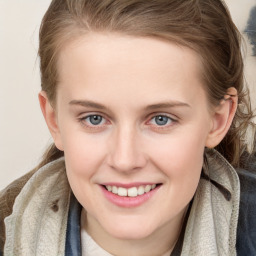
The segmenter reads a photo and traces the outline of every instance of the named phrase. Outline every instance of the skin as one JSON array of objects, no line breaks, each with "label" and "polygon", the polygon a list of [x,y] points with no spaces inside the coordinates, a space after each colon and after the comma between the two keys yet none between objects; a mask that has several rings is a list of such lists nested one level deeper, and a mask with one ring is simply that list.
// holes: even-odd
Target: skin
[{"label": "skin", "polygon": [[[69,183],[76,197],[86,211],[81,224],[100,246],[114,255],[161,255],[171,250],[178,238],[184,215],[198,185],[203,161],[204,147],[215,147],[222,139],[228,130],[235,112],[237,101],[236,96],[222,102],[215,108],[210,107],[201,79],[202,68],[199,57],[192,50],[156,39],[132,37],[114,34],[102,34],[91,33],[65,45],[60,54],[58,63],[59,79],[55,109],[51,105],[45,92],[40,93],[39,98],[42,110],[57,147],[64,152]],[[147,201],[138,207],[126,208],[117,206],[106,199],[102,191],[102,183],[116,182],[126,184],[137,182],[162,184],[155,194]],[[90,115],[102,116],[102,121],[97,125],[90,124]],[[166,116],[167,124],[159,125],[155,116]],[[229,93],[236,93],[235,88],[230,88]]]}]

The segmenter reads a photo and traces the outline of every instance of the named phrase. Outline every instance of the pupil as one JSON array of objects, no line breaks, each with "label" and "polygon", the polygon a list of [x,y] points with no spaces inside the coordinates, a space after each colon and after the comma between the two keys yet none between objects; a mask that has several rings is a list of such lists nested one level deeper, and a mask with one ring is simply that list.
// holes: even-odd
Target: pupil
[{"label": "pupil", "polygon": [[102,119],[102,117],[101,116],[93,115],[95,116],[90,116],[90,121],[93,125],[97,125],[101,123]]},{"label": "pupil", "polygon": [[156,120],[157,125],[166,125],[168,121],[168,117],[162,116],[158,116],[157,115]]}]

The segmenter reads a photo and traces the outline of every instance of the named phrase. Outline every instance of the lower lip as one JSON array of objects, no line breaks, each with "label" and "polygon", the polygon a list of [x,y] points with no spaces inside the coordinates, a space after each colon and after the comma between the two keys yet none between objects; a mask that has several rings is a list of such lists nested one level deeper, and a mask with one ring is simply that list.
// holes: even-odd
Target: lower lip
[{"label": "lower lip", "polygon": [[129,196],[124,197],[114,194],[105,189],[105,187],[101,186],[103,192],[106,198],[112,203],[120,207],[129,208],[137,207],[140,206],[146,202],[151,198],[153,197],[160,187],[160,185],[154,189],[148,192],[143,194],[144,195],[139,195],[135,197],[127,197]]}]

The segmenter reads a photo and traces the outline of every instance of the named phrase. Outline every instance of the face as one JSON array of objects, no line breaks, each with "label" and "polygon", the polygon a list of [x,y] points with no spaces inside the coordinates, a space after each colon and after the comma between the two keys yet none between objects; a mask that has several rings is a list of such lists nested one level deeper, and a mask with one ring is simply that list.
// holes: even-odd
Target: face
[{"label": "face", "polygon": [[140,239],[161,231],[169,230],[180,225],[182,217],[197,188],[203,162],[203,154],[213,123],[206,96],[201,79],[201,68],[199,58],[192,50],[156,39],[131,37],[109,34],[95,34],[91,33],[68,44],[62,50],[58,61],[59,79],[56,108],[56,126],[58,131],[54,136],[57,147],[64,151],[68,178],[75,196],[87,212],[89,226],[116,238],[129,239]]}]

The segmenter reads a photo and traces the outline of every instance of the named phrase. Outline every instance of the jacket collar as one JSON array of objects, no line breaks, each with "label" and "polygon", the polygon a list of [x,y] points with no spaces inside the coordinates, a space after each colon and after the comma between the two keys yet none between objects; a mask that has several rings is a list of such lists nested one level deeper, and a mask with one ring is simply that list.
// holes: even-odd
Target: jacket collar
[{"label": "jacket collar", "polygon": [[240,184],[238,176],[233,167],[215,150],[209,150],[206,154],[206,159],[208,163],[208,169],[205,165],[204,170],[209,177],[209,179],[201,178],[194,199],[192,207],[186,228],[183,246],[181,255],[199,256],[212,255],[212,256],[219,255],[236,255],[236,234],[239,210],[240,190]]}]

